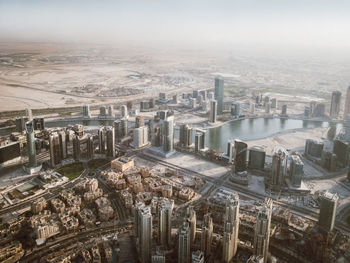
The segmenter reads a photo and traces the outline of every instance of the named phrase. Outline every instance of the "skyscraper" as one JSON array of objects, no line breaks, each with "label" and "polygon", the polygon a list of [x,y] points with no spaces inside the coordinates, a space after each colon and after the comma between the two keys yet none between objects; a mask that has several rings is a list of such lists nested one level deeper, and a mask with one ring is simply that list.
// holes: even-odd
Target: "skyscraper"
[{"label": "skyscraper", "polygon": [[290,179],[294,187],[300,187],[301,185],[302,178],[304,174],[304,169],[303,171],[304,166],[303,162],[301,160],[299,155],[293,154],[290,159]]},{"label": "skyscraper", "polygon": [[188,147],[192,145],[192,133],[193,129],[188,126],[190,125],[186,124],[182,124],[181,126],[180,124],[179,135],[179,142],[180,146],[184,147]]},{"label": "skyscraper", "polygon": [[215,100],[211,100],[210,103],[210,109],[209,118],[209,122],[214,123],[216,122],[217,114],[217,101]]},{"label": "skyscraper", "polygon": [[284,148],[280,147],[275,147],[274,152],[272,158],[272,167],[270,177],[270,184],[274,187],[279,187],[283,185],[285,174],[286,176],[287,165],[287,161],[288,153]]},{"label": "skyscraper", "polygon": [[159,225],[158,232],[158,240],[160,245],[167,247],[169,247],[171,243],[171,227],[172,213],[174,205],[174,201],[166,198],[165,198],[163,199],[162,199],[159,205],[158,216],[158,221]]},{"label": "skyscraper", "polygon": [[196,152],[200,151],[200,150],[205,148],[205,133],[207,133],[203,130],[196,130],[195,137],[195,150]]},{"label": "skyscraper", "polygon": [[108,128],[107,128],[106,132],[107,150],[107,156],[110,157],[115,157],[115,132],[114,127],[110,127]]},{"label": "skyscraper", "polygon": [[121,108],[121,117],[123,118],[127,118],[128,116],[128,110],[126,105],[122,105]]},{"label": "skyscraper", "polygon": [[174,116],[171,116],[164,119],[162,127],[162,140],[163,150],[164,152],[168,152],[173,151],[174,145]]},{"label": "skyscraper", "polygon": [[321,200],[319,218],[318,223],[319,225],[323,230],[331,232],[333,230],[335,221],[336,214],[337,204],[339,198],[337,194],[333,194],[327,191],[321,196]]},{"label": "skyscraper", "polygon": [[263,262],[266,263],[267,261],[268,251],[269,247],[270,229],[271,220],[272,212],[272,207],[273,203],[271,199],[267,199],[263,205],[258,213],[255,228],[254,238],[253,245],[253,251],[255,256],[261,256],[265,257]]},{"label": "skyscraper", "polygon": [[66,159],[68,155],[67,152],[67,135],[65,130],[62,130],[58,132],[59,137],[59,141],[61,150],[61,157],[62,159]]},{"label": "skyscraper", "polygon": [[28,121],[32,121],[33,120],[32,111],[30,108],[26,108],[26,115],[28,119]]},{"label": "skyscraper", "polygon": [[55,132],[49,135],[50,160],[50,163],[51,167],[55,167],[57,164],[61,163],[62,159],[61,157],[62,157],[61,151],[59,134],[56,132]]},{"label": "skyscraper", "polygon": [[73,157],[75,161],[79,161],[81,157],[81,153],[80,146],[81,142],[78,135],[75,135],[73,138]]},{"label": "skyscraper", "polygon": [[113,115],[114,108],[113,105],[109,105],[108,108],[108,116],[110,117],[114,116]]},{"label": "skyscraper", "polygon": [[93,136],[89,134],[87,137],[87,159],[89,160],[93,159],[94,155],[94,147]]},{"label": "skyscraper", "polygon": [[[29,166],[30,168],[37,167],[37,161],[36,152],[35,141],[34,132],[33,121],[28,121],[25,126],[27,142],[27,147],[29,162]],[[30,116],[28,116],[28,119],[30,119]]]},{"label": "skyscraper", "polygon": [[238,242],[239,220],[239,197],[237,193],[233,193],[235,194],[230,195],[226,201],[226,205],[224,219],[224,223],[223,246],[223,251],[222,255],[223,257],[223,261],[227,263],[230,262],[235,255],[237,251]]},{"label": "skyscraper", "polygon": [[217,112],[219,115],[223,113],[223,109],[224,93],[224,81],[221,77],[217,76],[216,78],[215,76],[215,100],[217,100]]},{"label": "skyscraper", "polygon": [[139,254],[139,258],[141,262],[147,263],[151,261],[152,238],[152,220],[151,207],[146,205],[142,204],[135,205],[135,219],[136,241],[136,246]]},{"label": "skyscraper", "polygon": [[82,114],[84,119],[85,118],[90,118],[91,116],[90,109],[89,105],[83,105]]},{"label": "skyscraper", "polygon": [[247,165],[247,144],[244,142],[240,140],[236,139],[234,142],[233,156],[234,162],[234,170],[235,172],[239,172],[246,171]]},{"label": "skyscraper", "polygon": [[346,96],[344,108],[344,119],[346,119],[347,115],[350,114],[350,86],[349,86],[346,93]]},{"label": "skyscraper", "polygon": [[193,206],[189,206],[186,211],[186,221],[189,223],[191,231],[190,229],[190,233],[191,232],[190,236],[191,244],[193,244],[195,240],[196,232],[196,213]]},{"label": "skyscraper", "polygon": [[144,117],[140,115],[138,115],[137,117],[136,115],[135,122],[135,128],[139,128],[143,126],[144,126]]},{"label": "skyscraper", "polygon": [[201,251],[203,251],[204,256],[207,257],[211,254],[211,246],[213,234],[213,221],[210,215],[211,214],[205,214],[204,217],[202,230],[201,237]]},{"label": "skyscraper", "polygon": [[100,127],[98,131],[99,145],[99,151],[101,154],[105,152],[105,143],[106,145],[105,138],[105,127]]},{"label": "skyscraper", "polygon": [[178,235],[178,263],[190,263],[191,257],[191,251],[190,249],[191,243],[190,239],[191,235],[191,230],[188,222],[184,222],[182,226],[179,228]]},{"label": "skyscraper", "polygon": [[341,96],[341,92],[339,91],[333,91],[332,94],[331,102],[330,113],[330,117],[337,117],[340,111]]}]

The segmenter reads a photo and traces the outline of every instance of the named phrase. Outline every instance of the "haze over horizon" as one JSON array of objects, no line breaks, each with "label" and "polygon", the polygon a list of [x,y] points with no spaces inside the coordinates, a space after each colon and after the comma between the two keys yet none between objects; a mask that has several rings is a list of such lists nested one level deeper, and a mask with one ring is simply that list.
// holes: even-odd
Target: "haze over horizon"
[{"label": "haze over horizon", "polygon": [[0,42],[7,42],[20,41],[72,43],[81,43],[151,45],[216,46],[226,45],[264,47],[310,48],[323,50],[340,51],[350,49],[350,19],[348,15],[350,8],[350,1],[340,0],[314,0],[296,1],[260,0],[236,1],[222,0],[216,1],[200,0],[184,1],[164,1],[158,0],[144,1],[140,0],[102,1],[53,1],[16,0],[12,1],[0,1]]}]

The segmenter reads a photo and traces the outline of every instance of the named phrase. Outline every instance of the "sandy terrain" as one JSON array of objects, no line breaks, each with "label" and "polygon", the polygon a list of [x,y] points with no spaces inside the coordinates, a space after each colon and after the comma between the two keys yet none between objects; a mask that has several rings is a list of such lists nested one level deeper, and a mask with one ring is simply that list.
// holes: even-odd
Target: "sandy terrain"
[{"label": "sandy terrain", "polygon": [[[155,96],[161,91],[172,93],[179,93],[194,89],[213,88],[214,75],[220,74],[224,77],[227,90],[231,91],[238,87],[247,92],[251,91],[280,93],[278,94],[270,94],[277,97],[281,100],[301,101],[300,109],[304,102],[312,97],[329,99],[331,91],[337,89],[344,92],[349,83],[350,75],[347,63],[343,61],[331,64],[324,60],[312,60],[306,65],[304,57],[291,59],[254,57],[250,54],[236,53],[229,50],[202,50],[167,48],[147,48],[92,46],[84,45],[25,44],[0,43],[0,111],[24,109],[25,107],[40,108],[69,106],[87,103],[93,104],[110,103],[116,103],[128,99]],[[283,98],[281,93],[293,95]],[[297,92],[299,97],[293,97]]]},{"label": "sandy terrain", "polygon": [[318,140],[322,140],[327,129],[328,128],[315,128],[313,129],[302,129],[294,130],[290,131],[290,130],[274,135],[268,138],[250,141],[247,141],[248,147],[257,146],[263,147],[266,151],[267,155],[272,155],[275,146],[280,146],[290,150],[299,151],[304,149],[305,145],[306,139],[310,138]]}]

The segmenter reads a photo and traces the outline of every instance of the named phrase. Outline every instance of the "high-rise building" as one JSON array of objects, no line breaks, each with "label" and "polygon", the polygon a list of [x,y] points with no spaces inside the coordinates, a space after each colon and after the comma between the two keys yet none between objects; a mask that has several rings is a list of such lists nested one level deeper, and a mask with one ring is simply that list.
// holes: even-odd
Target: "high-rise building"
[{"label": "high-rise building", "polygon": [[190,236],[191,244],[193,244],[195,240],[196,232],[196,213],[193,206],[189,206],[186,211],[186,220],[189,224],[191,230],[189,231],[191,232]]},{"label": "high-rise building", "polygon": [[28,120],[28,118],[26,117],[18,117],[18,119],[17,117],[15,121],[16,125],[16,132],[20,132],[20,133],[24,131],[25,129],[25,125]]},{"label": "high-rise building", "polygon": [[174,145],[174,116],[169,116],[171,117],[167,117],[163,122],[162,129],[162,140],[163,150],[164,152],[168,152],[173,151]]},{"label": "high-rise building", "polygon": [[155,98],[151,98],[149,101],[149,108],[151,108],[151,109],[155,107]]},{"label": "high-rise building", "polygon": [[93,136],[89,134],[87,137],[87,159],[90,160],[94,158],[94,147]]},{"label": "high-rise building", "polygon": [[304,169],[303,171],[304,165],[299,155],[293,154],[290,158],[290,178],[291,182],[294,187],[300,187],[301,185],[302,178],[304,174]]},{"label": "high-rise building", "polygon": [[209,92],[208,94],[208,98],[209,102],[210,100],[214,100],[215,98],[214,92]]},{"label": "high-rise building", "polygon": [[207,90],[201,90],[200,89],[199,94],[202,96],[203,100],[207,100]]},{"label": "high-rise building", "polygon": [[135,228],[136,246],[139,254],[139,258],[141,262],[147,263],[151,261],[152,238],[152,220],[151,207],[143,204],[136,204],[135,207]]},{"label": "high-rise building", "polygon": [[49,139],[50,157],[50,163],[51,167],[55,167],[57,164],[61,163],[62,159],[61,149],[60,142],[60,138],[58,133],[56,132],[49,134]]},{"label": "high-rise building", "polygon": [[340,111],[341,97],[341,92],[339,91],[333,91],[332,93],[331,102],[330,113],[330,117],[336,117],[338,116]]},{"label": "high-rise building", "polygon": [[81,151],[80,146],[81,142],[79,136],[75,135],[74,134],[73,141],[73,157],[75,161],[79,161],[81,157]]},{"label": "high-rise building", "polygon": [[109,117],[113,117],[113,113],[114,109],[113,105],[109,105],[108,108],[108,115]]},{"label": "high-rise building", "polygon": [[179,135],[179,142],[180,146],[184,147],[188,147],[192,145],[192,135],[193,129],[188,126],[190,125],[186,124],[182,124],[181,126],[180,124]]},{"label": "high-rise building", "polygon": [[346,119],[347,115],[350,114],[350,86],[347,88],[346,95],[344,109],[344,119]]},{"label": "high-rise building", "polygon": [[171,230],[172,226],[171,222],[172,218],[172,213],[174,206],[174,201],[170,199],[165,198],[159,203],[158,214],[158,221],[159,225],[158,232],[158,240],[159,244],[166,247],[170,247],[171,243]]},{"label": "high-rise building", "polygon": [[271,108],[277,108],[277,99],[276,98],[272,98],[271,101]]},{"label": "high-rise building", "polygon": [[349,113],[346,117],[345,122],[345,137],[344,139],[348,142],[350,142],[350,115]]},{"label": "high-rise building", "polygon": [[85,118],[90,118],[91,116],[90,109],[89,105],[83,105],[82,114],[84,119]]},{"label": "high-rise building", "polygon": [[224,93],[224,81],[221,77],[217,76],[216,78],[215,76],[215,91],[214,96],[215,94],[215,99],[217,102],[217,112],[219,115],[223,113],[223,109]]},{"label": "high-rise building", "polygon": [[271,104],[270,103],[266,103],[265,106],[265,112],[266,114],[270,114]]},{"label": "high-rise building", "polygon": [[272,166],[270,178],[270,184],[274,187],[281,187],[284,182],[285,177],[287,168],[287,161],[288,153],[284,148],[280,147],[275,147],[274,152],[272,158]]},{"label": "high-rise building", "polygon": [[237,193],[234,193],[227,198],[224,219],[224,223],[223,246],[223,251],[222,255],[223,259],[223,262],[227,263],[230,262],[235,255],[237,251],[238,242],[239,220],[239,197]]},{"label": "high-rise building", "polygon": [[250,114],[255,114],[255,104],[254,103],[250,103]]},{"label": "high-rise building", "polygon": [[122,118],[121,121],[121,126],[122,136],[124,137],[128,135],[128,119],[126,118]]},{"label": "high-rise building", "polygon": [[287,105],[285,104],[281,106],[283,107],[282,108],[281,115],[287,115]]},{"label": "high-rise building", "polygon": [[233,158],[234,146],[234,139],[229,139],[227,144],[227,148],[226,155],[229,159],[229,163],[232,163]]},{"label": "high-rise building", "polygon": [[127,105],[123,105],[120,107],[121,111],[121,118],[128,118],[128,110]]},{"label": "high-rise building", "polygon": [[269,96],[265,96],[264,99],[264,105],[266,108],[266,105],[270,103],[270,97]]},{"label": "high-rise building", "polygon": [[110,127],[106,129],[106,133],[107,151],[107,156],[110,157],[115,157],[115,132],[114,127]]},{"label": "high-rise building", "polygon": [[[26,132],[27,144],[27,149],[29,162],[29,166],[30,168],[37,167],[37,161],[36,152],[35,141],[34,132],[33,121],[31,120],[27,122],[26,123],[25,128]],[[32,117],[28,116],[28,120],[29,119]]]},{"label": "high-rise building", "polygon": [[318,224],[322,229],[328,232],[330,232],[333,230],[336,216],[337,203],[339,198],[337,194],[333,194],[327,191],[321,196],[320,210]]},{"label": "high-rise building", "polygon": [[99,147],[99,152],[102,153],[100,154],[105,153],[105,146],[106,148],[105,143],[106,145],[105,138],[105,127],[100,127],[98,131]]},{"label": "high-rise building", "polygon": [[136,115],[135,122],[135,128],[139,128],[143,126],[144,126],[144,117],[140,115],[138,115],[137,117]]},{"label": "high-rise building", "polygon": [[255,228],[254,238],[253,245],[253,251],[255,256],[262,256],[264,257],[264,261],[262,262],[266,263],[267,261],[269,246],[270,232],[270,228],[272,212],[272,207],[273,203],[271,199],[267,199],[259,211],[257,217]]},{"label": "high-rise building", "polygon": [[201,252],[202,250],[205,257],[206,257],[210,256],[211,252],[211,246],[213,234],[213,221],[210,215],[208,213],[204,215],[202,230],[201,237]]},{"label": "high-rise building", "polygon": [[205,133],[207,133],[203,130],[196,130],[195,137],[195,151],[197,152],[205,148]]},{"label": "high-rise building", "polygon": [[261,147],[255,146],[249,149],[249,154],[248,167],[251,169],[263,170],[265,165],[265,161],[266,153],[264,149]]},{"label": "high-rise building", "polygon": [[178,263],[190,263],[191,257],[191,248],[190,250],[191,244],[191,239],[190,241],[191,235],[191,230],[188,222],[184,222],[182,226],[179,228],[178,233]]},{"label": "high-rise building", "polygon": [[100,108],[100,112],[99,117],[102,118],[106,117],[106,107],[105,106],[101,106]]},{"label": "high-rise building", "polygon": [[32,110],[30,108],[26,108],[26,116],[28,120],[28,121],[32,121],[33,119]]},{"label": "high-rise building", "polygon": [[231,115],[237,117],[239,117],[241,114],[241,104],[238,102],[234,102],[236,103],[232,103],[231,106]]},{"label": "high-rise building", "polygon": [[37,118],[33,118],[33,122],[34,130],[44,130],[45,128],[45,119],[41,117],[35,117]]},{"label": "high-rise building", "polygon": [[235,139],[234,142],[233,154],[234,164],[234,170],[235,172],[239,172],[246,171],[247,165],[247,144],[241,140]]},{"label": "high-rise building", "polygon": [[211,100],[210,103],[210,109],[209,118],[209,122],[214,123],[216,122],[217,114],[217,101],[215,100]]},{"label": "high-rise building", "polygon": [[67,135],[65,130],[62,130],[58,132],[59,138],[59,142],[61,150],[61,157],[62,159],[66,159],[68,157],[67,150],[68,145],[66,144],[68,144],[67,139]]},{"label": "high-rise building", "polygon": [[134,148],[139,148],[144,146],[148,144],[148,127],[146,126],[141,126],[143,127],[136,128],[134,129],[133,134],[133,142],[132,144]]},{"label": "high-rise building", "polygon": [[203,251],[198,250],[196,252],[195,250],[192,254],[192,259],[191,263],[204,263],[204,256],[202,252]]}]

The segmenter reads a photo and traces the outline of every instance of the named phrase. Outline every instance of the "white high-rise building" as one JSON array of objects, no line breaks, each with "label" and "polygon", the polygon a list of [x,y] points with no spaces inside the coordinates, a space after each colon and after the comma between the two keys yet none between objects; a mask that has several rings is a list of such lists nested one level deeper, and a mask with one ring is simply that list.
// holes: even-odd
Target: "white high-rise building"
[{"label": "white high-rise building", "polygon": [[158,218],[159,222],[158,237],[160,245],[164,246],[169,247],[171,243],[171,227],[172,213],[174,206],[174,201],[170,199],[164,198],[159,202]]},{"label": "white high-rise building", "polygon": [[271,199],[267,199],[260,210],[258,214],[255,229],[253,246],[254,250],[253,249],[255,257],[256,256],[260,256],[264,257],[264,261],[262,262],[266,263],[267,261],[268,251],[269,247],[270,229],[271,220],[272,212],[272,207],[273,203]]},{"label": "white high-rise building", "polygon": [[211,214],[205,214],[204,217],[202,230],[201,235],[201,250],[203,253],[205,257],[206,257],[210,256],[211,252],[211,246],[213,234],[213,221],[210,215]]},{"label": "white high-rise building", "polygon": [[233,193],[235,194],[230,195],[226,201],[226,205],[224,219],[224,224],[223,247],[223,261],[227,263],[230,262],[235,255],[237,251],[238,242],[239,220],[239,197],[237,193]]},{"label": "white high-rise building", "polygon": [[188,222],[184,222],[182,226],[179,228],[178,235],[178,263],[190,263],[191,261],[191,248],[190,250],[191,244],[191,240],[190,242],[191,234],[191,230]]},{"label": "white high-rise building", "polygon": [[135,228],[136,246],[139,254],[139,258],[141,262],[145,262],[146,263],[151,262],[152,236],[152,219],[151,208],[150,206],[146,206],[142,203],[135,204]]}]

